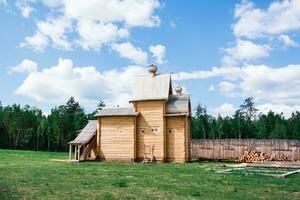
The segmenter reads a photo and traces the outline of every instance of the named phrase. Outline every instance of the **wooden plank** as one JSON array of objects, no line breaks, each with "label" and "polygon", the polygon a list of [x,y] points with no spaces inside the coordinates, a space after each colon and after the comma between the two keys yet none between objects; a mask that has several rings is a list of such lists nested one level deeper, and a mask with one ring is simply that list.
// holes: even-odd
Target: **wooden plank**
[{"label": "wooden plank", "polygon": [[186,149],[185,132],[185,116],[175,116],[177,117],[171,116],[173,117],[166,117],[166,129],[167,127],[166,137],[167,143],[166,141],[167,146],[166,151],[167,161],[176,161],[180,160],[181,161],[185,161],[186,154],[185,149]]},{"label": "wooden plank", "polygon": [[[154,145],[154,154],[157,160],[161,161],[165,160],[165,133],[164,129],[165,124],[164,119],[164,111],[165,101],[141,101],[139,102],[135,102],[136,111],[140,113],[137,119],[137,127],[136,140],[137,138],[136,146],[137,144],[136,150],[137,148],[136,156],[140,158],[144,157],[144,145]],[[152,128],[157,129],[157,132],[153,133]]]},{"label": "wooden plank", "polygon": [[72,145],[69,145],[69,160],[73,159],[72,158],[71,155],[72,157]]},{"label": "wooden plank", "polygon": [[119,117],[121,116],[111,117],[101,117],[101,134],[100,139],[101,147],[100,158],[108,160],[134,160],[135,158],[135,124],[134,126],[135,121],[135,117],[129,116],[125,116]]},{"label": "wooden plank", "polygon": [[288,176],[296,173],[300,173],[300,169],[297,169],[299,170],[295,170],[290,172],[288,172],[277,176],[280,178],[284,178]]},{"label": "wooden plank", "polygon": [[264,153],[268,155],[273,156],[281,154],[287,156],[291,160],[300,160],[300,141],[294,140],[284,140],[278,139],[274,140],[260,139],[230,139],[224,140],[226,139],[207,140],[201,139],[203,140],[192,140],[192,156],[197,157],[208,159],[222,159],[231,160],[243,154],[247,150],[253,149]]}]

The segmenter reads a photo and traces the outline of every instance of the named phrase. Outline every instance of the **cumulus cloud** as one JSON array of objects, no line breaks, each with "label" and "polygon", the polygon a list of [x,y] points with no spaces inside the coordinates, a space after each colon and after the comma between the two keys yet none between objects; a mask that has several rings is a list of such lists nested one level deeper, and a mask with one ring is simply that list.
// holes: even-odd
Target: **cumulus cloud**
[{"label": "cumulus cloud", "polygon": [[[31,41],[38,38],[36,36],[44,37],[51,41],[54,47],[66,50],[70,50],[74,44],[78,45],[84,49],[92,49],[97,51],[105,44],[109,45],[117,41],[127,38],[130,34],[130,29],[134,27],[152,27],[160,25],[160,19],[154,12],[160,5],[158,0],[141,1],[139,0],[126,0],[122,1],[116,0],[97,0],[91,1],[79,0],[75,1],[71,0],[54,1],[44,0],[43,4],[51,8],[55,7],[56,14],[50,13],[48,19],[38,21],[36,33],[32,36],[26,37],[21,46],[32,47],[33,49],[40,50],[46,47],[49,43],[43,43],[43,45]],[[68,37],[74,37],[74,34],[78,36],[71,41]]]},{"label": "cumulus cloud", "polygon": [[225,54],[223,58],[223,63],[226,65],[235,65],[241,62],[254,61],[258,59],[263,58],[269,56],[269,52],[273,49],[268,45],[262,45],[256,44],[250,41],[245,40],[237,39],[236,45],[233,47],[224,49]]},{"label": "cumulus cloud", "polygon": [[70,42],[68,42],[66,34],[67,31],[72,29],[72,24],[70,20],[69,19],[61,18],[49,18],[45,21],[39,21],[37,24],[38,31],[32,36],[30,36],[26,37],[24,41],[24,42],[19,46],[24,47],[24,46],[33,48],[36,51],[43,51],[44,49],[48,44],[48,39],[52,40],[52,45],[58,49],[69,50],[71,49],[71,45]]},{"label": "cumulus cloud", "polygon": [[39,32],[38,32],[33,35],[34,36],[29,36],[24,39],[24,43],[23,41],[20,45],[20,47],[26,47],[33,48],[34,51],[39,52],[43,52],[45,48],[48,44],[48,38],[41,33]]},{"label": "cumulus cloud", "polygon": [[61,0],[42,0],[43,4],[47,6],[47,7],[54,8],[60,6],[62,2]]},{"label": "cumulus cloud", "polygon": [[11,67],[9,72],[12,73],[29,73],[36,72],[38,70],[38,66],[37,63],[31,60],[27,59],[23,60],[22,62],[15,66]]},{"label": "cumulus cloud", "polygon": [[237,109],[233,104],[225,103],[221,105],[220,106],[209,109],[210,112],[215,116],[221,115],[223,117],[228,116],[232,116],[235,112]]},{"label": "cumulus cloud", "polygon": [[243,0],[241,3],[236,5],[234,11],[234,16],[236,20],[232,25],[233,33],[236,38],[236,43],[231,47],[227,48],[223,48],[224,52],[224,56],[222,60],[224,65],[235,65],[247,63],[250,63],[269,56],[271,51],[276,51],[278,48],[282,50],[281,45],[278,45],[278,41],[285,45],[283,47],[295,47],[299,45],[288,35],[291,33],[300,30],[300,2],[297,0],[292,0],[274,1],[265,9],[258,8],[254,3],[248,0]]},{"label": "cumulus cloud", "polygon": [[[274,112],[278,114],[282,114],[285,118],[290,118],[292,113],[300,110],[300,105],[294,105],[280,104],[276,104],[266,103],[264,104],[260,104],[256,106],[257,110],[257,113],[262,114],[266,114],[270,111]],[[213,116],[217,116],[220,115],[223,117],[228,116],[232,116],[238,108],[233,105],[234,104],[225,103],[221,105],[216,107],[214,107],[209,109],[210,113],[212,113]]]},{"label": "cumulus cloud", "polygon": [[184,80],[203,79],[211,78],[216,77],[222,77],[229,80],[234,80],[240,77],[240,72],[241,74],[242,69],[238,67],[214,67],[210,70],[201,70],[190,72],[180,72],[173,74],[172,75],[172,79],[175,80],[181,81]]},{"label": "cumulus cloud", "polygon": [[[15,92],[16,94],[26,96],[35,99],[36,101],[50,103],[62,103],[72,96],[85,106],[85,107],[94,108],[99,99],[103,99],[108,106],[115,106],[117,105],[124,106],[128,105],[128,100],[130,99],[131,95],[134,77],[146,73],[146,69],[138,66],[129,66],[121,70],[112,70],[100,72],[94,66],[75,67],[72,60],[64,59],[59,59],[58,64],[55,66],[45,68],[39,71],[31,72]],[[119,79],[116,81],[116,76]]]},{"label": "cumulus cloud", "polygon": [[279,103],[294,105],[299,104],[300,96],[299,90],[300,86],[299,76],[300,78],[300,65],[291,65],[275,68],[264,65],[247,65],[243,67],[224,67],[214,68],[210,70],[201,70],[193,72],[181,72],[174,74],[172,78],[175,80],[204,79],[217,77],[223,80],[230,80],[230,82],[226,82],[226,85],[222,80],[219,86],[221,85],[222,93],[227,96],[231,96],[233,93],[239,96],[244,97],[252,96],[257,100],[270,102],[278,104]]},{"label": "cumulus cloud", "polygon": [[63,49],[68,50],[71,48],[71,44],[67,41],[66,31],[67,32],[72,29],[72,24],[70,20],[65,18],[50,18],[45,21],[41,21],[37,23],[38,31],[39,32],[45,36],[51,39],[53,46],[57,47],[59,49]]},{"label": "cumulus cloud", "polygon": [[243,68],[243,75],[241,78],[240,88],[245,95],[254,97],[258,100],[264,100],[275,103],[295,104],[299,104],[300,95],[298,91],[300,87],[299,76],[300,78],[300,65],[289,65],[284,67],[274,68],[269,67],[264,65],[260,65],[256,66],[248,66]]},{"label": "cumulus cloud", "polygon": [[278,35],[292,31],[299,30],[300,28],[300,0],[293,0],[275,1],[270,4],[267,9],[263,9],[257,8],[251,1],[247,1],[243,0],[242,3],[237,5],[235,9],[235,13],[236,23],[232,26],[234,33],[237,37],[243,36],[252,39],[262,37]]},{"label": "cumulus cloud", "polygon": [[208,91],[215,91],[215,86],[214,85],[210,85],[208,89]]},{"label": "cumulus cloud", "polygon": [[20,10],[23,17],[28,18],[32,11],[34,10],[31,6],[27,0],[20,0],[16,2],[16,5],[19,10]]},{"label": "cumulus cloud", "polygon": [[161,64],[165,63],[166,50],[165,46],[164,46],[160,44],[156,45],[153,45],[149,47],[149,50],[152,54],[154,58],[154,60],[157,64]]},{"label": "cumulus cloud", "polygon": [[298,111],[300,110],[300,105],[292,105],[294,106],[283,104],[275,104],[265,103],[267,104],[262,104],[257,106],[258,112],[265,114],[267,114],[270,110],[276,113],[280,114],[282,113],[285,118],[289,118],[293,112]]},{"label": "cumulus cloud", "polygon": [[77,40],[77,44],[78,44],[84,49],[90,49],[99,50],[103,44],[107,44],[115,41],[122,38],[126,38],[130,35],[129,34],[128,30],[123,28],[120,29],[115,25],[111,23],[104,24],[102,23],[90,20],[79,20],[76,26],[76,28],[80,36],[81,37]]},{"label": "cumulus cloud", "polygon": [[291,46],[293,47],[297,47],[298,45],[296,42],[287,35],[281,34],[278,38],[286,47]]},{"label": "cumulus cloud", "polygon": [[221,93],[226,96],[230,97],[234,97],[238,94],[236,94],[236,90],[237,88],[235,84],[230,82],[225,81],[221,81],[218,86]]},{"label": "cumulus cloud", "polygon": [[125,43],[117,44],[113,44],[112,47],[113,50],[117,52],[120,56],[121,57],[126,58],[134,62],[134,63],[143,65],[147,63],[147,53],[145,52],[140,48],[133,46],[131,43],[127,42]]}]

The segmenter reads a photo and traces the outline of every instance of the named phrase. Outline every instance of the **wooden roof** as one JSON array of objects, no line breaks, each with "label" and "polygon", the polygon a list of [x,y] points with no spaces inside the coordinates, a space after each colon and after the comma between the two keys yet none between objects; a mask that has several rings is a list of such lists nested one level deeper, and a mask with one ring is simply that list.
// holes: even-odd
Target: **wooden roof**
[{"label": "wooden roof", "polygon": [[89,142],[96,133],[97,129],[97,120],[89,120],[87,125],[82,129],[78,135],[73,141],[69,142],[69,144],[85,144]]},{"label": "wooden roof", "polygon": [[147,75],[143,76],[140,76],[136,77],[134,85],[133,93],[133,97],[131,101],[152,100],[166,100],[168,99],[170,94],[172,94],[171,78],[171,74],[157,74],[154,76]]},{"label": "wooden roof", "polygon": [[170,95],[170,96],[167,102],[166,107],[166,115],[171,114],[184,114],[189,115],[191,111],[190,108],[190,94],[184,94],[180,95]]},{"label": "wooden roof", "polygon": [[140,113],[134,111],[134,109],[132,108],[104,108],[104,109],[98,112],[95,116],[99,117],[104,116],[136,116]]}]

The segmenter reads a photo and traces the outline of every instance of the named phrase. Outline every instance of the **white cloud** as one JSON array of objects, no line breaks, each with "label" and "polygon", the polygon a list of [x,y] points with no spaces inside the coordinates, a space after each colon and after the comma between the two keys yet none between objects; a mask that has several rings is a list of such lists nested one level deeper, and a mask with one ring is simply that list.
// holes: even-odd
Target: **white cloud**
[{"label": "white cloud", "polygon": [[68,41],[67,39],[66,32],[70,31],[72,28],[72,24],[70,20],[65,18],[50,18],[45,21],[39,21],[37,24],[38,31],[32,36],[28,37],[26,37],[24,41],[20,46],[32,47],[35,51],[43,51],[44,49],[48,44],[48,38],[52,41],[52,45],[58,49],[69,50],[71,49],[71,45]]},{"label": "white cloud", "polygon": [[242,68],[236,67],[214,67],[210,70],[201,70],[190,72],[181,72],[173,74],[172,75],[172,79],[175,80],[187,80],[200,79],[204,79],[216,77],[223,77],[226,79],[230,80],[234,80],[240,77],[241,69]]},{"label": "white cloud", "polygon": [[214,85],[210,85],[208,89],[208,91],[215,91],[215,86]]},{"label": "white cloud", "polygon": [[81,37],[78,41],[78,42],[82,47],[84,49],[94,49],[96,50],[100,48],[104,44],[112,42],[120,38],[124,38],[129,36],[129,33],[127,29],[120,29],[115,25],[111,23],[107,24],[103,24],[96,22],[88,20],[80,20],[77,24],[77,30]]},{"label": "white cloud", "polygon": [[154,46],[153,45],[149,47],[149,51],[153,54],[154,59],[157,64],[161,64],[165,63],[166,50],[165,46],[164,46],[160,44]]},{"label": "white cloud", "polygon": [[[280,114],[282,113],[285,118],[290,118],[292,113],[300,110],[300,105],[294,105],[278,104],[264,103],[266,104],[261,104],[256,106],[257,110],[258,109],[257,113],[267,114],[270,110],[278,114]],[[232,116],[238,108],[233,105],[234,104],[225,103],[217,107],[211,108],[209,109],[210,113],[214,116],[218,116],[219,114],[223,117],[228,116]]]},{"label": "white cloud", "polygon": [[236,89],[237,89],[236,85],[230,82],[225,81],[221,81],[218,86],[221,93],[226,96],[231,97],[235,97],[236,95]]},{"label": "white cloud", "polygon": [[54,8],[59,6],[63,3],[62,2],[61,0],[42,0],[43,3],[47,6],[51,8]]},{"label": "white cloud", "polygon": [[34,9],[32,8],[27,0],[18,0],[16,3],[17,8],[20,9],[21,13],[23,17],[28,18],[31,13]]},{"label": "white cloud", "polygon": [[293,31],[300,29],[300,0],[284,0],[282,1],[275,1],[271,3],[267,9],[260,9],[255,7],[254,3],[248,1],[244,1],[240,4],[236,6],[235,11],[235,17],[238,21],[232,26],[234,33],[238,38],[242,36],[253,39],[255,38],[272,36]]},{"label": "white cloud", "polygon": [[169,27],[174,29],[178,27],[177,26],[176,24],[172,19],[169,23]]},{"label": "white cloud", "polygon": [[236,44],[232,47],[224,49],[225,54],[222,61],[224,65],[229,65],[248,64],[259,59],[264,58],[269,56],[270,52],[282,47],[276,43],[279,41],[284,44],[284,47],[295,47],[299,45],[296,42],[292,40],[289,34],[300,30],[300,0],[290,0],[272,1],[266,9],[257,8],[255,4],[248,0],[244,0],[235,6],[234,15],[236,21],[232,26],[233,32],[237,40]]},{"label": "white cloud", "polygon": [[134,63],[143,65],[147,63],[147,53],[145,52],[140,48],[133,46],[131,43],[127,42],[125,43],[117,44],[113,44],[112,47],[112,49],[116,51],[120,56],[121,57],[129,59],[134,62]]},{"label": "white cloud", "polygon": [[274,112],[279,114],[283,113],[283,115],[286,119],[287,118],[291,117],[292,112],[299,111],[300,111],[300,105],[296,105],[292,106],[283,104],[275,104],[265,103],[267,104],[262,104],[257,106],[258,112],[265,114],[267,114],[270,110]]},{"label": "white cloud", "polygon": [[43,52],[45,47],[48,45],[48,41],[47,37],[42,34],[43,33],[38,32],[33,35],[34,36],[28,37],[26,37],[22,43],[21,42],[20,47],[26,47],[33,48],[33,50],[39,52]]},{"label": "white cloud", "polygon": [[160,21],[158,16],[153,15],[154,10],[160,7],[159,1],[155,0],[142,1],[138,0],[125,0],[121,1],[117,0],[92,0],[94,1],[79,0],[75,1],[71,0],[63,0],[64,14],[72,18],[77,19],[81,18],[98,21],[105,23],[124,22],[126,26],[132,27],[139,26],[146,26],[150,27],[159,25]]},{"label": "white cloud", "polygon": [[70,20],[65,18],[50,18],[45,21],[41,21],[37,23],[38,31],[39,32],[45,36],[46,36],[52,40],[52,44],[57,48],[67,50],[71,49],[71,45],[67,40],[66,32],[67,32],[72,29],[72,24]]},{"label": "white cloud", "polygon": [[22,62],[15,66],[10,68],[10,72],[13,73],[27,73],[36,72],[38,70],[38,66],[37,63],[31,60],[27,59],[23,60]]},{"label": "white cloud", "polygon": [[237,44],[233,47],[224,49],[225,54],[223,58],[223,63],[226,65],[235,65],[242,61],[251,61],[255,60],[269,56],[269,52],[273,49],[268,45],[262,45],[256,44],[250,41],[245,40],[237,39]]},{"label": "white cloud", "polygon": [[[56,66],[45,68],[43,70],[30,73],[16,91],[16,94],[27,96],[41,102],[52,103],[64,103],[68,98],[72,96],[85,106],[93,109],[99,99],[103,99],[108,106],[115,106],[117,105],[124,106],[128,105],[128,101],[131,96],[133,82],[133,78],[137,75],[146,73],[146,69],[138,66],[129,66],[121,70],[114,70],[99,72],[94,66],[76,67],[74,66],[72,61],[67,59],[60,59]],[[116,76],[119,79],[116,81]]]},{"label": "white cloud", "polygon": [[[125,0],[121,1],[117,0],[95,0],[91,1],[79,0],[75,1],[71,0],[54,1],[44,0],[43,2],[45,5],[56,9],[51,9],[50,16],[53,16],[44,21],[38,21],[36,32],[33,37],[37,35],[38,33],[51,40],[54,47],[66,50],[70,50],[70,47],[74,44],[78,44],[84,49],[92,49],[97,51],[105,44],[109,45],[119,40],[126,39],[130,34],[130,29],[134,27],[152,27],[160,25],[160,20],[158,16],[154,14],[155,10],[160,7],[158,0],[150,0],[146,1],[134,0]],[[26,40],[32,39],[28,36],[23,43],[23,46],[31,47],[39,50],[46,47],[47,45],[42,46],[34,43],[30,43]],[[71,35],[73,39],[72,41],[68,40]]]},{"label": "white cloud", "polygon": [[283,44],[287,47],[289,46],[296,47],[299,45],[287,35],[282,34],[282,36],[281,34],[278,38],[282,43],[283,41]]},{"label": "white cloud", "polygon": [[[237,67],[227,67],[213,68],[210,70],[205,70],[195,71],[190,73],[186,72],[180,72],[172,76],[173,80],[205,79],[212,78],[220,78],[221,80],[220,84],[222,93],[226,96],[232,96],[232,94],[241,97],[254,97],[257,101],[264,102],[268,102],[276,104],[299,105],[300,99],[300,92],[299,94],[300,83],[299,79],[300,75],[300,65],[291,65],[275,68],[264,65],[247,65],[241,68]],[[231,80],[229,82],[223,80]]]},{"label": "white cloud", "polygon": [[260,65],[256,66],[248,66],[243,68],[243,73],[241,77],[240,88],[243,94],[247,96],[253,96],[255,99],[274,103],[294,104],[299,104],[300,97],[300,93],[298,92],[300,87],[300,83],[299,79],[300,75],[300,65],[289,65],[284,67],[274,68],[269,67],[264,65]]},{"label": "white cloud", "polygon": [[221,105],[220,106],[209,109],[211,113],[215,116],[220,115],[223,117],[228,116],[232,116],[235,112],[237,109],[233,104],[225,103]]},{"label": "white cloud", "polygon": [[105,24],[90,20],[79,20],[76,26],[77,26],[77,30],[81,38],[77,40],[77,43],[84,49],[92,49],[96,50],[100,49],[103,44],[105,44],[113,42],[119,39],[128,37],[129,33],[127,29],[120,29],[115,25],[111,23]]}]

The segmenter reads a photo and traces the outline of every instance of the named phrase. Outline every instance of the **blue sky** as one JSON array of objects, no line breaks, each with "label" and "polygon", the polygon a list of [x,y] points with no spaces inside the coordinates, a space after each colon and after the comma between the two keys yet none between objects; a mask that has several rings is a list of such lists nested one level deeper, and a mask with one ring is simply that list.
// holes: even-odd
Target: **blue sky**
[{"label": "blue sky", "polygon": [[0,99],[4,105],[15,103],[26,104],[39,107],[46,113],[50,113],[50,108],[65,102],[70,96],[74,96],[88,111],[92,111],[99,99],[103,99],[108,106],[126,106],[131,94],[133,76],[145,73],[145,67],[151,63],[152,53],[160,72],[173,72],[173,83],[182,85],[187,93],[192,93],[192,105],[199,103],[205,105],[211,114],[231,115],[246,97],[253,97],[261,113],[271,109],[276,112],[282,112],[288,117],[293,110],[300,110],[300,59],[299,55],[300,2],[296,0],[276,1],[205,1],[166,1],[150,0],[146,1],[128,0],[121,2],[114,0],[85,1],[55,0],[30,0],[10,1],[0,0],[0,23],[2,27],[0,34]]}]

